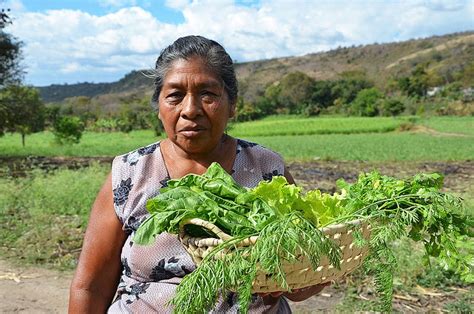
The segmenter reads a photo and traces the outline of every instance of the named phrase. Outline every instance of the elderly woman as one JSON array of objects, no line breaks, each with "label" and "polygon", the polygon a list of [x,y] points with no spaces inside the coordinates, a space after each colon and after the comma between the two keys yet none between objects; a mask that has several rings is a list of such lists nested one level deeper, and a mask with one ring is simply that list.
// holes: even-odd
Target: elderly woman
[{"label": "elderly woman", "polygon": [[[166,304],[174,295],[177,286],[183,277],[194,270],[195,266],[175,235],[164,233],[157,236],[153,245],[145,246],[135,245],[132,240],[134,233],[147,216],[145,204],[148,199],[154,197],[170,178],[179,178],[189,173],[203,174],[212,162],[218,162],[240,185],[254,188],[262,179],[269,179],[273,175],[285,175],[289,182],[293,182],[291,175],[286,171],[283,161],[279,155],[256,144],[233,138],[224,133],[228,120],[234,116],[237,97],[237,83],[232,60],[220,44],[197,35],[180,38],[162,52],[156,63],[155,92],[152,101],[159,107],[159,117],[163,124],[167,138],[159,142],[115,158],[112,167],[112,171],[99,193],[93,206],[78,266],[71,286],[69,309],[71,313],[98,312],[154,312],[165,313],[173,310]],[[267,312],[290,313],[289,305],[279,292],[268,295],[255,295],[249,311],[255,313]],[[215,307],[214,312],[237,312],[236,295],[222,296]],[[305,299],[321,290],[322,286],[314,286],[285,296],[296,301]]]}]

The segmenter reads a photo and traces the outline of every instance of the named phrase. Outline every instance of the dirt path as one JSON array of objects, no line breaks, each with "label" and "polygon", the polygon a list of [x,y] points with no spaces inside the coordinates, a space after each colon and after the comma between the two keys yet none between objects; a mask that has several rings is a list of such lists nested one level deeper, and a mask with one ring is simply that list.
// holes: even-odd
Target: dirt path
[{"label": "dirt path", "polygon": [[[72,277],[73,271],[61,272],[40,268],[13,266],[12,264],[0,259],[0,294],[2,301],[0,304],[0,313],[26,313],[30,314],[55,313],[67,313],[68,290]],[[343,298],[343,293],[334,289],[329,287],[321,295],[316,296],[305,302],[295,303],[291,304],[292,309],[298,313],[309,313],[318,310],[325,310],[330,309]]]},{"label": "dirt path", "polygon": [[[23,313],[27,314],[62,313],[67,313],[68,291],[72,276],[72,271],[62,272],[42,268],[14,266],[10,263],[0,259],[0,313]],[[469,290],[461,289],[448,293],[439,293],[438,291],[419,288],[424,290],[410,295],[395,295],[393,302],[394,308],[398,311],[407,313],[436,312],[443,312],[443,304],[449,301],[455,301]],[[344,284],[342,282],[338,285],[327,287],[322,293],[303,302],[289,302],[294,314],[327,313],[332,313],[345,296]],[[362,291],[359,298],[366,300],[370,297],[374,296],[364,296]]]},{"label": "dirt path", "polygon": [[72,272],[59,272],[46,269],[14,266],[0,259],[0,313],[26,313],[30,314],[43,313],[67,313],[68,288],[72,277]]}]

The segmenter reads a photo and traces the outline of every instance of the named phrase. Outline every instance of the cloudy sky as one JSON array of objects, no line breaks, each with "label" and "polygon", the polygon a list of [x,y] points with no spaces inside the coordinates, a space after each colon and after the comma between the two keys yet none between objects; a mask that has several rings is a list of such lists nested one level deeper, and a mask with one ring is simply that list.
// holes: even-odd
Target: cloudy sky
[{"label": "cloudy sky", "polygon": [[132,70],[151,68],[159,52],[177,38],[184,35],[195,34],[203,35],[216,40],[223,44],[233,58],[239,62],[286,56],[302,55],[344,46],[398,41],[462,31],[474,30],[474,0],[457,1],[423,0],[399,1],[317,0],[98,0],[5,0],[1,7],[9,7],[14,18],[14,24],[6,29],[23,42],[23,64],[27,72],[24,82],[37,86],[67,83],[116,81]]}]

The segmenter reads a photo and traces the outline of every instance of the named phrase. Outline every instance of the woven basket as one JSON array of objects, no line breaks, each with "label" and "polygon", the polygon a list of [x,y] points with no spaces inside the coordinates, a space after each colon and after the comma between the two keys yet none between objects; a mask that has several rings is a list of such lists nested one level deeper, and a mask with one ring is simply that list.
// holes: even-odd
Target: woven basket
[{"label": "woven basket", "polygon": [[[358,247],[353,242],[353,226],[358,226],[360,225],[363,237],[368,241],[370,237],[370,224],[359,220],[355,220],[344,224],[331,225],[321,229],[323,233],[341,248],[342,256],[339,270],[330,264],[326,256],[322,256],[319,265],[314,271],[309,260],[304,257],[293,263],[283,261],[282,266],[286,274],[286,280],[290,289],[298,289],[335,280],[344,276],[359,267],[368,253],[368,246]],[[180,240],[197,265],[199,265],[204,257],[208,254],[218,245],[227,240],[233,238],[211,223],[197,218],[193,218],[182,223],[180,227]],[[264,273],[257,273],[252,290],[255,293],[264,293],[283,290],[279,284]],[[220,238],[201,238],[191,237],[184,232],[186,224],[193,224],[206,228],[218,236]],[[255,236],[241,241],[239,245],[246,246],[253,245],[259,237]]]}]

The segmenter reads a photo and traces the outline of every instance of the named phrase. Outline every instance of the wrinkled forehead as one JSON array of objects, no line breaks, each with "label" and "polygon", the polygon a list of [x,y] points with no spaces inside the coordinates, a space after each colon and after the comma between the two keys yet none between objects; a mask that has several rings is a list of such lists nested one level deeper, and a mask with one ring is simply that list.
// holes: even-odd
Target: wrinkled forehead
[{"label": "wrinkled forehead", "polygon": [[164,76],[163,85],[168,84],[175,84],[184,79],[189,79],[195,81],[200,84],[215,85],[223,86],[224,84],[222,79],[219,74],[217,70],[213,69],[205,59],[201,57],[197,56],[193,56],[186,59],[181,58],[176,60],[171,63],[169,68]]}]

